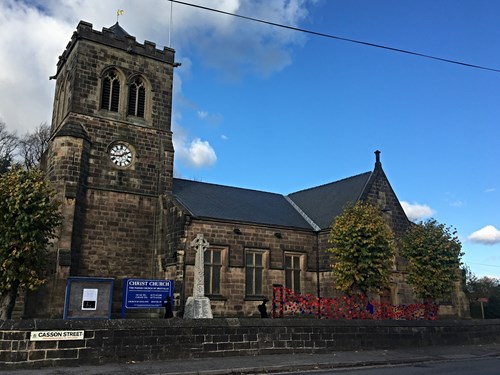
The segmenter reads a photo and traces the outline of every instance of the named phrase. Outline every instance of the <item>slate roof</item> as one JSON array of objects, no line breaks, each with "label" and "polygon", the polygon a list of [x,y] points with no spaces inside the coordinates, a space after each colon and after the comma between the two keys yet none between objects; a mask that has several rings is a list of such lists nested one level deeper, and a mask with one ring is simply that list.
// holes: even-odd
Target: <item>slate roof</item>
[{"label": "slate roof", "polygon": [[368,182],[373,172],[367,172],[355,176],[327,184],[293,193],[288,196],[314,223],[322,229],[329,228],[334,218],[341,214],[347,203],[354,203],[358,201]]},{"label": "slate roof", "polygon": [[130,36],[119,24],[117,21],[114,25],[109,28],[109,31],[113,32],[118,39],[123,39],[128,36]]},{"label": "slate roof", "polygon": [[[361,195],[371,175],[371,171],[362,174],[324,185],[293,193],[286,197],[279,194],[194,181],[174,178],[173,183],[173,195],[177,200],[193,217],[234,221],[289,227],[313,230],[329,228],[334,218],[341,213],[347,202],[356,202]],[[314,224],[309,222],[303,213],[312,220]]]},{"label": "slate roof", "polygon": [[182,206],[194,217],[227,220],[290,227],[312,230],[308,222],[297,212],[284,196],[278,194],[200,182],[173,178],[173,195]]}]

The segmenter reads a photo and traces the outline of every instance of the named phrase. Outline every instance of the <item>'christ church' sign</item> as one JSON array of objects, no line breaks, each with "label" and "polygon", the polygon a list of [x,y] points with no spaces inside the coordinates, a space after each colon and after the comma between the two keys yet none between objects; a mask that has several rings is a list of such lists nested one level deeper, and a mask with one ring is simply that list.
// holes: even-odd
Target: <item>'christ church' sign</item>
[{"label": "'christ church' sign", "polygon": [[137,309],[162,308],[162,304],[168,295],[173,300],[173,280],[159,280],[137,279],[124,279],[124,286],[122,306],[122,318],[124,318],[126,308],[127,309]]}]

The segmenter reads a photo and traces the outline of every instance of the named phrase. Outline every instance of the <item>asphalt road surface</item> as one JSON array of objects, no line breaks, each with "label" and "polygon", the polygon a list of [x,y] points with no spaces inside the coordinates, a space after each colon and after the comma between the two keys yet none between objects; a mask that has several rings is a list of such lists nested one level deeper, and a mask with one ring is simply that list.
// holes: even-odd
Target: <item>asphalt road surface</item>
[{"label": "asphalt road surface", "polygon": [[477,359],[457,360],[442,362],[434,362],[420,363],[411,365],[393,366],[388,366],[360,368],[331,370],[313,373],[309,372],[302,374],[307,375],[317,374],[320,375],[337,375],[341,374],[352,375],[439,375],[500,375],[500,357],[494,358],[485,358]]}]

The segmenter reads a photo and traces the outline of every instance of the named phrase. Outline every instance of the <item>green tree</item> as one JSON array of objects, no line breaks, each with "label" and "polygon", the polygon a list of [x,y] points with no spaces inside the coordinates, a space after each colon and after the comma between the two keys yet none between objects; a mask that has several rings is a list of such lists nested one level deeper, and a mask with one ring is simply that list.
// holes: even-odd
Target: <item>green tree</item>
[{"label": "green tree", "polygon": [[488,302],[483,305],[485,318],[500,318],[500,279],[493,278],[485,276],[478,279],[467,266],[461,270],[465,276],[465,285],[464,290],[470,302],[470,306],[471,316],[474,318],[482,318],[480,298],[487,298]]},{"label": "green tree", "polygon": [[454,287],[454,283],[460,280],[461,274],[460,269],[462,252],[460,243],[456,231],[439,223],[434,218],[427,221],[412,225],[401,239],[401,253],[408,261],[408,281],[412,286],[417,295],[422,298],[434,300],[449,296]]},{"label": "green tree", "polygon": [[332,246],[329,251],[332,255],[332,266],[335,288],[343,292],[348,293],[355,291],[359,291],[366,295],[369,291],[378,291],[388,286],[393,263],[394,251],[393,233],[382,216],[380,210],[367,203],[359,202],[345,208],[342,214],[337,217],[332,225],[329,241]]},{"label": "green tree", "polygon": [[16,296],[19,289],[33,290],[44,283],[44,262],[47,258],[47,248],[51,239],[55,238],[55,229],[62,222],[58,207],[53,198],[53,193],[48,186],[41,172],[35,169],[27,170],[19,168],[14,168],[0,176],[0,319],[10,319],[15,303]]}]

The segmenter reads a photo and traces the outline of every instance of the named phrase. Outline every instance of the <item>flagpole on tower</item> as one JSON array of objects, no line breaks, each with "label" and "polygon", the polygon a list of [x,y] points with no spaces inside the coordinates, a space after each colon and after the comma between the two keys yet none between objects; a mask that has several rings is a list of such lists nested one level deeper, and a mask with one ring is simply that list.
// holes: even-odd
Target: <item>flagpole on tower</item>
[{"label": "flagpole on tower", "polygon": [[170,8],[170,21],[169,25],[168,40],[168,47],[171,48],[171,34],[172,30],[173,14],[173,1],[170,0],[171,7]]}]

